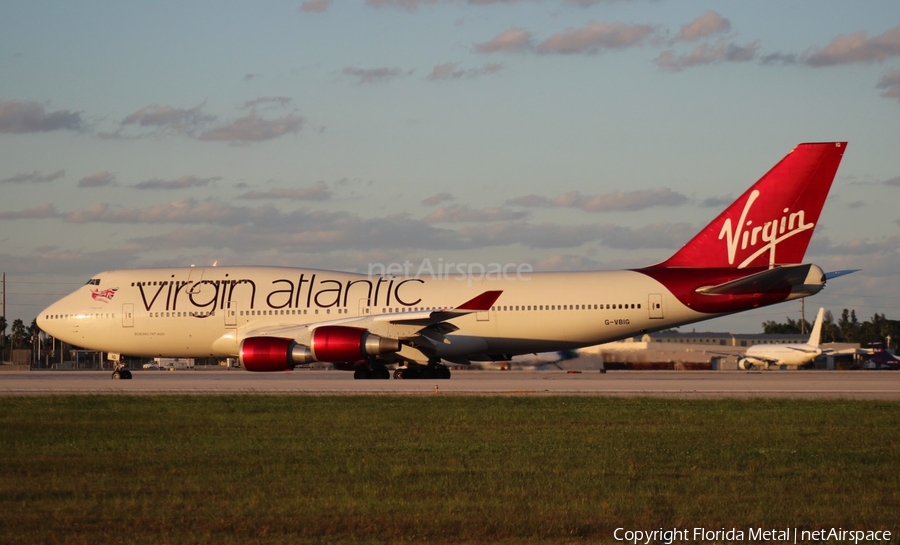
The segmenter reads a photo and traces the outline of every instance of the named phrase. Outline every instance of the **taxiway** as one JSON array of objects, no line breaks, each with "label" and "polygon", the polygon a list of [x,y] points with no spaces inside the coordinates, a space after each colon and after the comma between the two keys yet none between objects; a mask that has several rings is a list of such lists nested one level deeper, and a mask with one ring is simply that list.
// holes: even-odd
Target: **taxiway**
[{"label": "taxiway", "polygon": [[0,373],[0,396],[21,395],[154,395],[233,394],[315,395],[565,395],[692,398],[828,398],[900,400],[900,373],[885,371],[626,371],[568,373],[564,371],[454,371],[451,380],[354,380],[351,373],[338,371],[302,370],[281,373],[257,374],[234,370],[135,371],[133,380],[111,380],[108,371],[21,371]]}]

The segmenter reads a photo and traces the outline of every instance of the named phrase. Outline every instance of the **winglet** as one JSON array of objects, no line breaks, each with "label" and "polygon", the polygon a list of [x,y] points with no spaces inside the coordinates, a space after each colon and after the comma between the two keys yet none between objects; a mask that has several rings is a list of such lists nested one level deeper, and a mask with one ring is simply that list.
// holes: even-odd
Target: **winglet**
[{"label": "winglet", "polygon": [[455,310],[482,311],[486,311],[490,309],[502,293],[502,290],[493,290],[484,292],[470,300],[458,306]]}]

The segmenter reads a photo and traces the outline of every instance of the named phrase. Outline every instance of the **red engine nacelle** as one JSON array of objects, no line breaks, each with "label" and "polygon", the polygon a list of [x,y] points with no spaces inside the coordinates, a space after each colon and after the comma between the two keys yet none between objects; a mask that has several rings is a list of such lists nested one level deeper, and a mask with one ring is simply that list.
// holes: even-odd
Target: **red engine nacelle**
[{"label": "red engine nacelle", "polygon": [[342,326],[323,326],[313,330],[309,347],[302,345],[291,339],[275,337],[250,337],[241,342],[240,361],[243,368],[249,371],[268,372],[292,369],[297,365],[318,361],[338,363],[354,363],[372,356],[400,351],[400,340],[380,337],[365,329]]},{"label": "red engine nacelle", "polygon": [[241,366],[248,371],[261,372],[272,372],[293,369],[294,365],[291,356],[292,349],[297,343],[291,339],[272,337],[253,337],[245,339],[241,344],[239,359]]}]

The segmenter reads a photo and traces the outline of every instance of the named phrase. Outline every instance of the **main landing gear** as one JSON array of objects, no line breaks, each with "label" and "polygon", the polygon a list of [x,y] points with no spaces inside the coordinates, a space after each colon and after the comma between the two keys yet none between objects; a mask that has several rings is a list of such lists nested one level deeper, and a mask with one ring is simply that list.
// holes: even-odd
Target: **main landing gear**
[{"label": "main landing gear", "polygon": [[132,375],[131,371],[125,368],[124,363],[116,362],[115,368],[112,374],[112,380],[125,380],[132,379]]},{"label": "main landing gear", "polygon": [[394,379],[449,379],[451,375],[450,369],[440,363],[434,362],[429,362],[429,364],[424,366],[415,364],[411,364],[405,368],[399,368],[394,371]]},{"label": "main landing gear", "polygon": [[[411,363],[407,366],[396,369],[393,374],[393,379],[449,379],[451,375],[450,369],[438,362],[430,362],[426,365],[420,365],[415,363]],[[382,364],[376,362],[360,368],[354,371],[354,379],[391,379],[390,371]]]}]

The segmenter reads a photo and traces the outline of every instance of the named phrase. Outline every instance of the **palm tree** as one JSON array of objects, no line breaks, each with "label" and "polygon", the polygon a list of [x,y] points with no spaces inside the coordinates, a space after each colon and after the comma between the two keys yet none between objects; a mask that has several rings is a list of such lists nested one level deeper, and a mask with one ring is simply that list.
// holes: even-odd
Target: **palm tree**
[{"label": "palm tree", "polygon": [[11,342],[13,348],[20,348],[22,343],[27,336],[27,331],[22,320],[21,319],[17,319],[13,321],[12,327]]}]

